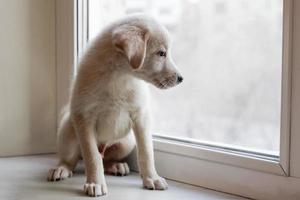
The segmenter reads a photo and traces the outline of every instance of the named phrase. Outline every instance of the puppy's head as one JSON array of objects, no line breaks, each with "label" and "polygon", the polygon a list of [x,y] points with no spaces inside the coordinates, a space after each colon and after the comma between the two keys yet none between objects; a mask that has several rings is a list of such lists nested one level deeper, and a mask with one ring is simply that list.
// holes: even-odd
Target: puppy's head
[{"label": "puppy's head", "polygon": [[176,66],[171,57],[170,49],[171,43],[169,34],[165,27],[164,27],[151,18],[143,15],[136,15],[127,18],[113,30],[112,37],[113,44],[119,52],[121,52],[128,62],[129,67],[128,68],[131,74],[152,84],[161,89],[166,89],[175,86],[184,80],[176,68]]}]

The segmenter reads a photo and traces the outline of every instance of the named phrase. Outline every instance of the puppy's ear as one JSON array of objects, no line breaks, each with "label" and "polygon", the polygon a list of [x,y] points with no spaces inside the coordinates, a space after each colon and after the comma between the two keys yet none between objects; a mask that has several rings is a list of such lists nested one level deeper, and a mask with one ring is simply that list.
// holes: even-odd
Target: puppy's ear
[{"label": "puppy's ear", "polygon": [[147,31],[135,26],[128,25],[124,25],[115,29],[112,34],[112,38],[113,44],[117,49],[125,54],[130,64],[133,69],[139,69],[143,64],[145,58],[147,42],[149,38],[149,35]]}]

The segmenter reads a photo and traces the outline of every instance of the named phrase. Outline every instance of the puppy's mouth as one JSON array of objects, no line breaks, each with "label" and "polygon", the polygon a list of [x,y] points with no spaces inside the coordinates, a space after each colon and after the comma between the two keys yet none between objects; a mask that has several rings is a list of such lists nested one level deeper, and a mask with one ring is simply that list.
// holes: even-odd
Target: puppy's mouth
[{"label": "puppy's mouth", "polygon": [[159,79],[154,79],[153,82],[156,87],[160,89],[166,89],[176,86],[178,84],[177,80],[177,76],[172,76],[168,77]]}]

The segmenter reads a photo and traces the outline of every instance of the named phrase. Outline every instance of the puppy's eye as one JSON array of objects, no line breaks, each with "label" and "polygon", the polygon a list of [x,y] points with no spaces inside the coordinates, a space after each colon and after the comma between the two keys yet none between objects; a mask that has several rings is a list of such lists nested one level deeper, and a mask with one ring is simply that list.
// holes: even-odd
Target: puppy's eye
[{"label": "puppy's eye", "polygon": [[157,52],[157,56],[158,55],[162,57],[166,57],[167,56],[166,51],[163,51],[161,50]]}]

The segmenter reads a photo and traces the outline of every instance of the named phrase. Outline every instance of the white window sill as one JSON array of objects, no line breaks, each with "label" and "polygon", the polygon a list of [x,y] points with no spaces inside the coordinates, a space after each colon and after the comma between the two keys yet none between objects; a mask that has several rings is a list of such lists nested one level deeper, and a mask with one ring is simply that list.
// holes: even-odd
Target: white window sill
[{"label": "white window sill", "polygon": [[[29,156],[6,158],[0,158],[0,199],[12,200],[16,199],[29,200],[33,199],[37,200],[42,199],[54,199],[58,200],[77,199],[87,199],[81,190],[85,179],[82,167],[79,167],[76,174],[70,179],[59,182],[46,182],[46,175],[48,168],[54,166],[56,163],[56,157],[53,155],[38,155],[36,156]],[[167,191],[151,191],[143,189],[141,185],[141,181],[137,173],[132,173],[128,176],[122,177],[106,176],[109,192],[107,196],[101,198],[109,200],[130,200],[141,200],[153,200],[157,199],[172,200],[178,199],[191,200],[199,199],[204,200],[234,200],[242,200],[243,198],[206,189],[176,182],[168,180],[169,188]]]}]

